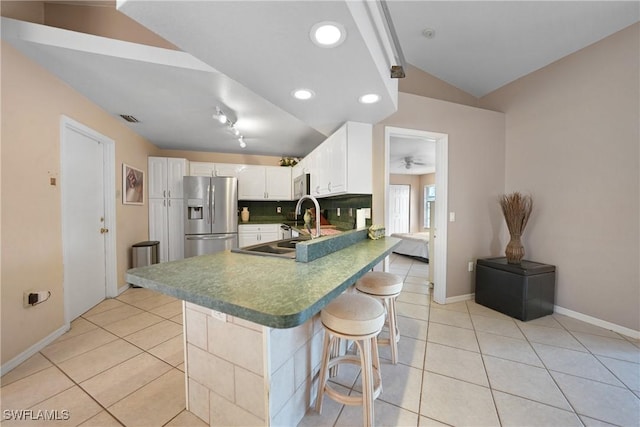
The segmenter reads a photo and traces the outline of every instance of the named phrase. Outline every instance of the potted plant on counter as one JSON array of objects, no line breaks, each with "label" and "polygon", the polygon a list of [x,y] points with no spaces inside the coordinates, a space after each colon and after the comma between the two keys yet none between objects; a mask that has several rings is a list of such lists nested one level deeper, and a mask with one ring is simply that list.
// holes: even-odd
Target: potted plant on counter
[{"label": "potted plant on counter", "polygon": [[505,218],[510,235],[510,240],[506,247],[505,252],[508,264],[520,264],[525,254],[524,248],[521,241],[521,237],[531,213],[533,204],[531,196],[522,194],[518,192],[502,195],[499,201]]}]

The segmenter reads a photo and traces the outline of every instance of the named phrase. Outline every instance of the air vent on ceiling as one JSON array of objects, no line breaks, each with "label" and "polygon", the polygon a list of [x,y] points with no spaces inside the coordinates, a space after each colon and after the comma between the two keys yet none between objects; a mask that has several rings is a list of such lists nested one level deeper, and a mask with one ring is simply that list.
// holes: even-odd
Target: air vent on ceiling
[{"label": "air vent on ceiling", "polygon": [[133,123],[138,123],[139,121],[138,119],[131,115],[127,115],[121,114],[120,117],[121,117],[128,122]]}]

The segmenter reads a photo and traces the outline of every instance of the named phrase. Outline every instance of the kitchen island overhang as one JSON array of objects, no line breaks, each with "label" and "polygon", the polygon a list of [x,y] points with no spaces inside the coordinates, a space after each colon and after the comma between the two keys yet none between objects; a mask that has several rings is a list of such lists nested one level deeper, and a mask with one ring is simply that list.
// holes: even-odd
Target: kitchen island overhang
[{"label": "kitchen island overhang", "polygon": [[273,328],[288,328],[300,325],[317,313],[328,303],[381,261],[400,243],[400,239],[389,237],[376,240],[364,239],[347,247],[307,263],[274,257],[248,255],[227,251],[132,269],[127,272],[127,283],[147,288],[205,307]]}]

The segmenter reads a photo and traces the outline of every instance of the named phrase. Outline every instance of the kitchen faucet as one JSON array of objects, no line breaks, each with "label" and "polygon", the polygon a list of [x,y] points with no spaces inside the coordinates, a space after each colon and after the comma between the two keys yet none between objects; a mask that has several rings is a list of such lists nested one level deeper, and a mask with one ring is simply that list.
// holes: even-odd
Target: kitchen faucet
[{"label": "kitchen faucet", "polygon": [[[320,214],[320,209],[319,204],[317,200],[314,196],[310,195],[303,195],[298,201],[295,210],[296,217],[301,214],[301,208],[302,202],[306,199],[311,199],[315,206],[316,232],[316,237],[320,237],[321,229],[320,225],[320,221],[318,217]],[[309,233],[312,239],[314,238],[313,233],[312,235],[309,228]]]}]

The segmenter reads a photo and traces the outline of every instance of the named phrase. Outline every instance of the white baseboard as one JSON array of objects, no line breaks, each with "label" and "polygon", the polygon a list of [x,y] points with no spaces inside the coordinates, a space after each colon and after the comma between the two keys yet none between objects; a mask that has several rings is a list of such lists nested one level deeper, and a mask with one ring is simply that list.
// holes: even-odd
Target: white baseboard
[{"label": "white baseboard", "polygon": [[468,294],[451,297],[446,298],[445,303],[446,304],[461,302],[461,301],[474,300],[475,298],[475,293],[471,293],[473,294]]},{"label": "white baseboard", "polygon": [[122,294],[125,291],[131,287],[130,284],[126,284],[118,288],[117,292],[118,296]]},{"label": "white baseboard", "polygon": [[5,374],[13,369],[22,363],[45,347],[70,329],[70,323],[66,323],[61,327],[53,332],[18,355],[0,367],[0,376]]},{"label": "white baseboard", "polygon": [[577,312],[555,305],[554,308],[554,312],[560,314],[568,316],[596,326],[604,328],[635,339],[640,339],[640,331],[638,331],[615,324],[596,318]]},{"label": "white baseboard", "polygon": [[[628,328],[593,317],[577,312],[555,305],[554,308],[554,313],[560,314],[583,321],[583,322],[609,330],[636,339],[640,339],[640,331],[635,330]],[[457,296],[447,298],[445,304],[448,304],[475,299],[475,295],[474,293],[468,294]]]}]

